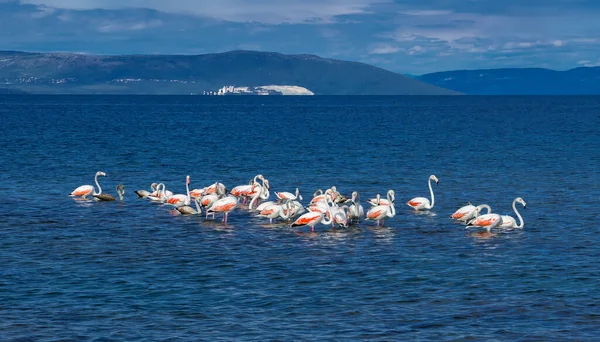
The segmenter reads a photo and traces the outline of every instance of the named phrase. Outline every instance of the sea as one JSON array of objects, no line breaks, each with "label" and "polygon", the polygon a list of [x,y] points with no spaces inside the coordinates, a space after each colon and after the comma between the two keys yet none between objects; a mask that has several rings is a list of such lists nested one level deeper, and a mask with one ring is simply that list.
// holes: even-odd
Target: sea
[{"label": "sea", "polygon": [[[600,96],[359,96],[241,96],[74,96],[0,95],[0,339],[4,341],[570,341],[600,341],[600,244],[598,220],[600,212]],[[152,182],[162,182],[175,193],[185,193],[185,176],[190,175],[192,189],[222,182],[228,189],[247,183],[259,173],[271,183],[270,200],[276,191],[300,192],[306,205],[316,190],[334,187],[346,197],[356,190],[366,211],[369,199],[394,189],[396,215],[379,226],[368,219],[346,228],[319,224],[314,231],[279,220],[272,224],[242,206],[231,213],[227,224],[203,215],[180,216],[171,206],[137,198],[134,190],[149,189]],[[516,205],[524,220],[524,229],[492,229],[493,237],[481,238],[478,230],[453,221],[449,215],[467,203],[491,205],[493,212],[514,216],[512,201],[521,196],[528,206]],[[108,176],[98,178],[104,192],[116,195],[117,184],[125,185],[124,201],[107,202],[85,201],[68,196],[78,185],[92,184],[97,170]],[[413,197],[429,197],[428,176],[435,174],[440,184],[432,184],[436,202],[432,210],[417,213],[405,203]]]}]

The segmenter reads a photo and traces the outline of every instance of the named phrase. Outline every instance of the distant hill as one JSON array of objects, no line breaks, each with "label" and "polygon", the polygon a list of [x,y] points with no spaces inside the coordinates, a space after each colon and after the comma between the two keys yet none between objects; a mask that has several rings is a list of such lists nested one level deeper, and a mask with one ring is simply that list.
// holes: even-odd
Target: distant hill
[{"label": "distant hill", "polygon": [[18,89],[4,88],[0,87],[0,95],[4,95],[11,94],[9,95],[18,94],[22,95],[25,94],[29,94],[26,92]]},{"label": "distant hill", "polygon": [[449,71],[432,73],[419,76],[419,80],[435,85],[467,94],[482,95],[499,95],[503,94],[526,95],[577,95],[600,94],[600,67],[582,67],[564,71],[558,71],[540,68],[506,69],[466,70]]},{"label": "distant hill", "polygon": [[288,85],[305,87],[317,95],[451,95],[457,93],[396,73],[362,63],[323,58],[313,55],[288,55],[277,53],[249,51],[234,51],[222,53],[198,55],[124,55],[112,56],[63,53],[31,53],[11,51],[0,51],[0,83],[2,87],[21,90],[31,93],[104,94],[187,94],[219,89],[227,85],[250,87],[272,85]]}]

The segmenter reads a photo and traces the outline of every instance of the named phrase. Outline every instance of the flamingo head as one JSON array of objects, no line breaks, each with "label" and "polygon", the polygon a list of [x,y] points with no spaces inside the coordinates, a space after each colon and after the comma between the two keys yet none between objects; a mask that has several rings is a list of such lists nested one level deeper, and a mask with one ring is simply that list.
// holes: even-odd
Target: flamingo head
[{"label": "flamingo head", "polygon": [[99,171],[95,174],[98,176],[105,176],[105,177],[107,176],[105,172]]},{"label": "flamingo head", "polygon": [[522,204],[525,209],[526,207],[526,202],[520,197],[518,197],[514,200],[517,202]]},{"label": "flamingo head", "polygon": [[190,177],[188,174],[186,177],[186,184],[189,185],[190,183]]},{"label": "flamingo head", "polygon": [[439,182],[438,178],[434,175],[431,175],[430,178],[431,179],[435,181],[437,185]]}]

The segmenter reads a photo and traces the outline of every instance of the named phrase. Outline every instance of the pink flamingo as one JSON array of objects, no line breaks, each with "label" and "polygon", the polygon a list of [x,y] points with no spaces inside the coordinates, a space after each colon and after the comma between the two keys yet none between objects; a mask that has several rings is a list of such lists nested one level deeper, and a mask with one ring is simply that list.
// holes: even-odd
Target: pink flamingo
[{"label": "pink flamingo", "polygon": [[416,197],[407,202],[407,205],[411,207],[416,210],[419,210],[432,209],[434,205],[435,201],[434,194],[432,189],[431,182],[433,179],[438,185],[439,181],[435,175],[430,175],[428,181],[431,197],[431,204],[429,200],[429,199],[422,197]]},{"label": "pink flamingo", "polygon": [[171,196],[167,199],[167,203],[172,205],[177,206],[189,205],[191,200],[189,187],[190,181],[190,175],[186,176],[186,195],[180,194],[173,195]]},{"label": "pink flamingo", "polygon": [[85,198],[86,200],[89,195],[98,195],[102,193],[102,190],[100,185],[98,181],[98,176],[105,176],[106,178],[106,173],[105,173],[101,171],[97,171],[94,178],[96,186],[98,187],[98,192],[96,192],[94,186],[90,185],[83,185],[78,187],[70,193],[70,197],[81,196],[84,200]]},{"label": "pink flamingo", "polygon": [[237,207],[239,202],[238,198],[232,195],[229,195],[214,202],[212,206],[207,209],[207,213],[224,213],[222,222],[227,223],[228,221],[228,214],[232,211]]}]

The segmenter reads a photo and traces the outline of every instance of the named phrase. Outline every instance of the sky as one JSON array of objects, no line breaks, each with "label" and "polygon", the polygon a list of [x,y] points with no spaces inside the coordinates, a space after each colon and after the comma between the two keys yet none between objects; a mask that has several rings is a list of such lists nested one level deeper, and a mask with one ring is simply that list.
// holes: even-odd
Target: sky
[{"label": "sky", "polygon": [[561,70],[584,66],[600,66],[600,0],[0,0],[0,50],[12,50],[46,52],[53,51],[95,54],[203,54],[243,49],[287,53],[306,53],[328,58],[362,62],[400,73],[417,75],[445,70],[515,67],[540,67]]}]

